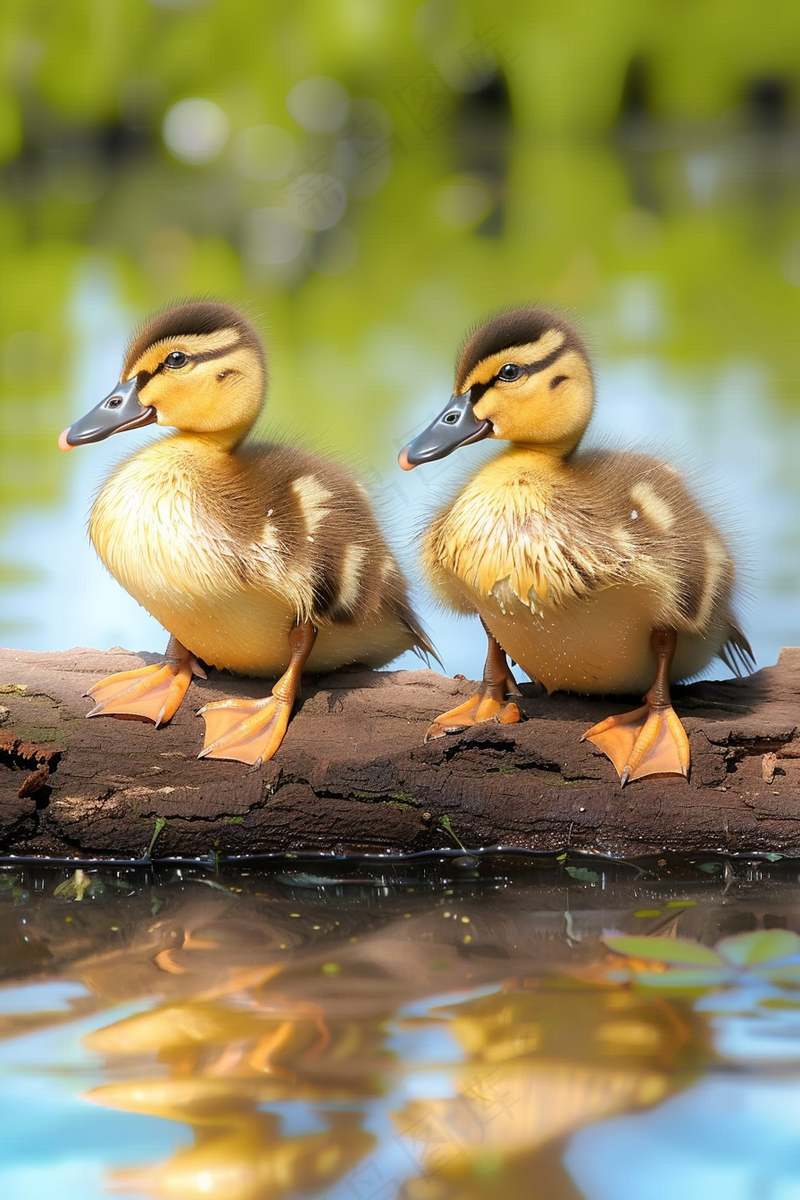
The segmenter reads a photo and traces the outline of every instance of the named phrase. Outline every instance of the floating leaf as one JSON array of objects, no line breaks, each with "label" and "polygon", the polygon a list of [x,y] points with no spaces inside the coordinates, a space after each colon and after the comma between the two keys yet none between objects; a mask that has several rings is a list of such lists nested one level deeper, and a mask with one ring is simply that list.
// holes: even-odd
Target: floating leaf
[{"label": "floating leaf", "polygon": [[584,867],[566,866],[566,873],[575,879],[586,882],[595,883],[599,881],[600,877],[599,873],[588,868]]},{"label": "floating leaf", "polygon": [[736,971],[731,967],[698,967],[694,968],[690,967],[675,967],[662,972],[636,972],[635,979],[637,985],[656,989],[681,991],[692,990],[707,990],[724,986],[736,980]]},{"label": "floating leaf", "polygon": [[643,960],[668,964],[713,966],[724,967],[728,965],[715,951],[696,942],[686,939],[642,935],[626,936],[611,936],[603,940],[605,945],[614,952],[625,956]]},{"label": "floating leaf", "polygon": [[751,968],[754,974],[775,984],[784,983],[794,985],[800,984],[800,962],[792,962],[759,964]]},{"label": "floating leaf", "polygon": [[92,879],[81,869],[76,869],[71,877],[56,886],[53,894],[61,899],[81,901],[86,893],[91,889]]},{"label": "floating leaf", "polygon": [[772,929],[747,932],[726,938],[717,943],[717,949],[726,960],[739,966],[748,966],[771,963],[789,958],[800,954],[800,936],[787,930]]}]

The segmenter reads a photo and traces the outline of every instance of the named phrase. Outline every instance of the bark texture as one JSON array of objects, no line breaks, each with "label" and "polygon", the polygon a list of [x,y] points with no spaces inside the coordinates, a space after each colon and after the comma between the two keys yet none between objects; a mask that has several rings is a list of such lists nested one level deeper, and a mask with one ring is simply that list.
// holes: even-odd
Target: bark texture
[{"label": "bark texture", "polygon": [[236,763],[197,760],[204,724],[193,715],[202,704],[234,695],[264,696],[270,685],[213,672],[207,682],[195,682],[172,724],[157,730],[148,722],[103,718],[86,720],[85,690],[103,676],[159,659],[118,650],[77,649],[58,653],[0,651],[0,854],[141,858],[160,818],[165,820],[153,857],[194,857],[302,851],[414,852],[457,845],[452,832],[469,849],[497,844],[543,851],[584,850],[626,857],[672,851],[800,853],[800,649],[784,649],[777,664],[740,681],[706,682],[675,689],[674,702],[691,738],[692,779],[650,778],[620,789],[612,765],[580,735],[602,717],[634,707],[623,699],[527,695],[521,706],[528,720],[512,727],[493,723],[423,745],[427,724],[475,690],[467,680],[446,678],[432,671],[342,673],[304,682],[303,698],[276,758],[256,770]]}]

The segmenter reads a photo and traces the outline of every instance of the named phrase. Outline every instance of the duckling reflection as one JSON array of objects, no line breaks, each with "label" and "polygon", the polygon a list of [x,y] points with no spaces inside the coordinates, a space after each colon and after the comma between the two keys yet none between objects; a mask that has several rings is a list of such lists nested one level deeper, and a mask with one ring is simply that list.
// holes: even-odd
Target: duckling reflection
[{"label": "duckling reflection", "polygon": [[[88,1049],[104,1054],[141,1056],[156,1053],[160,1062],[176,1062],[209,1075],[263,1072],[294,1080],[296,1071],[276,1060],[277,1055],[292,1063],[316,1057],[329,1045],[330,1035],[320,1009],[311,1002],[256,999],[255,993],[245,992],[240,978],[235,981],[236,993],[216,1003],[199,999],[160,1006],[94,1031],[84,1040]],[[272,967],[262,973],[261,982],[277,973],[280,968]]]},{"label": "duckling reflection", "polygon": [[553,1187],[537,1189],[534,1195],[575,1196],[549,1149],[577,1129],[608,1116],[648,1109],[674,1091],[676,1069],[686,1066],[688,1032],[684,1018],[675,1006],[646,1003],[622,988],[580,990],[565,982],[564,990],[510,989],[437,1011],[449,1017],[448,1028],[465,1051],[466,1061],[451,1070],[452,1094],[415,1099],[392,1117],[397,1135],[420,1174],[406,1186],[406,1195],[427,1200],[475,1200],[495,1194],[499,1178],[508,1200],[530,1200],[532,1178],[550,1177]]},{"label": "duckling reflection", "polygon": [[[280,995],[272,988],[257,986],[252,968],[224,997],[168,1003],[97,1029],[84,1039],[88,1049],[106,1056],[119,1073],[121,1058],[129,1063],[130,1080],[95,1087],[85,1099],[107,1107],[184,1122],[194,1130],[195,1142],[159,1165],[111,1171],[111,1186],[136,1190],[160,1200],[184,1200],[210,1194],[225,1200],[251,1200],[317,1193],[331,1186],[369,1151],[375,1139],[361,1128],[365,1113],[325,1114],[326,1129],[297,1136],[285,1134],[278,1116],[257,1111],[261,1104],[302,1104],[309,1119],[325,1104],[360,1101],[378,1092],[377,1081],[368,1073],[348,1074],[345,1066],[353,1055],[382,1053],[385,1036],[379,1022],[342,1022],[331,1032],[321,1009],[314,1002]],[[162,1072],[160,1076],[142,1077],[146,1070]]]},{"label": "duckling reflection", "polygon": [[342,1178],[374,1146],[374,1136],[358,1127],[358,1118],[350,1113],[333,1120],[325,1131],[294,1137],[282,1136],[280,1118],[270,1113],[229,1113],[229,1127],[195,1125],[194,1145],[179,1150],[165,1162],[151,1166],[114,1170],[109,1177],[109,1184],[116,1190],[146,1194],[156,1200],[198,1200],[209,1195],[221,1200],[280,1200],[284,1197],[319,1194]]}]

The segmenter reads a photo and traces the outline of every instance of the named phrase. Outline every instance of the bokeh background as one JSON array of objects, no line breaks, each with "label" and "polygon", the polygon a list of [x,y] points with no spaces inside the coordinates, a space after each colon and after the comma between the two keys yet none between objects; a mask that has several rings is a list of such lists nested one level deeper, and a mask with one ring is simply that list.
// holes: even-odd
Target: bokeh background
[{"label": "bokeh background", "polygon": [[[203,293],[244,305],[269,340],[273,389],[262,430],[343,455],[375,492],[389,535],[415,579],[414,534],[427,512],[487,450],[477,446],[408,477],[395,468],[396,453],[450,395],[453,355],[470,324],[496,307],[534,299],[574,314],[594,351],[600,388],[593,439],[660,449],[688,468],[733,532],[745,563],[742,611],[761,666],[798,638],[800,467],[800,5],[782,0],[754,8],[750,0],[555,0],[503,5],[493,0],[312,0],[294,5],[267,0],[6,0],[0,11],[0,372],[0,490],[0,641],[49,650],[79,644],[160,650],[166,636],[97,565],[84,531],[90,497],[109,466],[152,435],[134,432],[66,456],[56,451],[57,434],[115,385],[125,342],[138,321],[171,299]],[[421,587],[418,600],[450,671],[479,672],[484,647],[479,633],[432,609]]]}]

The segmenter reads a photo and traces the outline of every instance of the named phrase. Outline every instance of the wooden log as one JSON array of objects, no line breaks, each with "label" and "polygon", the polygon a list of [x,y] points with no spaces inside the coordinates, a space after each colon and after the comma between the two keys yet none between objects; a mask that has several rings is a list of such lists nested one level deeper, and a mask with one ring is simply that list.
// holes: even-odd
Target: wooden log
[{"label": "wooden log", "polygon": [[159,817],[165,820],[153,857],[196,857],[308,851],[400,853],[442,848],[502,845],[541,851],[580,850],[627,857],[667,851],[800,854],[800,649],[784,649],[777,664],[744,679],[695,684],[675,689],[675,704],[691,735],[692,779],[651,778],[620,788],[612,765],[581,734],[603,716],[632,707],[620,698],[527,695],[521,705],[527,720],[511,727],[492,724],[423,744],[427,723],[471,692],[470,682],[429,671],[340,673],[304,683],[302,700],[276,758],[256,770],[237,763],[197,760],[204,726],[194,715],[202,704],[232,695],[263,696],[270,685],[212,672],[207,682],[195,682],[173,722],[158,731],[148,722],[107,718],[85,720],[87,687],[106,674],[158,660],[156,655],[79,649],[55,653],[0,650],[0,854],[124,858],[142,857]]}]

